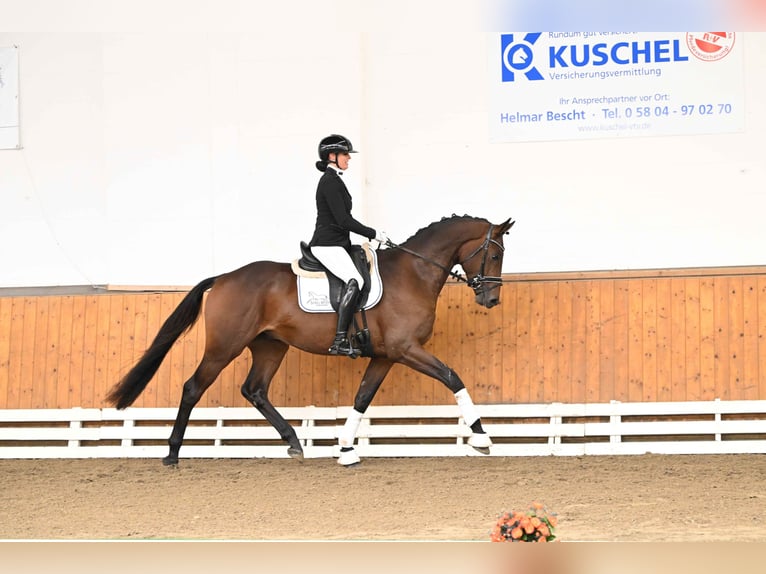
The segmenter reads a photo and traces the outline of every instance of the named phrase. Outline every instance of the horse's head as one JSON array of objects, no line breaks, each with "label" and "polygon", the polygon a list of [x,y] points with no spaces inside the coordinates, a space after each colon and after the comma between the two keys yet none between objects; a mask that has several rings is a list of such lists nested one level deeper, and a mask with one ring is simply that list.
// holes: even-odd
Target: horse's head
[{"label": "horse's head", "polygon": [[477,303],[487,308],[491,308],[500,303],[500,290],[502,283],[502,266],[504,251],[503,236],[508,232],[515,222],[509,219],[500,224],[489,224],[488,228],[480,238],[468,241],[462,246],[459,252],[459,262],[467,277],[468,285],[474,290]]}]

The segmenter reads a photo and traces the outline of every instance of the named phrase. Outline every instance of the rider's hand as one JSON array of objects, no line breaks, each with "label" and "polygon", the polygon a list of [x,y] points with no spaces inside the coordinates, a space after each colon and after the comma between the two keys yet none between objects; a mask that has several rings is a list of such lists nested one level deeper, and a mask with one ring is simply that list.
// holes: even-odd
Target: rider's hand
[{"label": "rider's hand", "polygon": [[381,231],[377,231],[376,233],[375,240],[379,242],[381,244],[388,244],[389,242],[390,241],[385,232]]}]

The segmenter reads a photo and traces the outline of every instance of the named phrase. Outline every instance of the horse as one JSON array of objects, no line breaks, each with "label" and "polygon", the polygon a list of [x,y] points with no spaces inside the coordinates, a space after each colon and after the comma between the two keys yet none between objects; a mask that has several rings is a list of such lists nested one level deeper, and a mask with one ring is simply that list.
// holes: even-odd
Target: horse
[{"label": "horse", "polygon": [[[164,322],[148,349],[122,379],[111,390],[106,400],[120,410],[130,406],[144,390],[176,340],[195,324],[200,314],[205,293],[209,291],[204,307],[206,338],[203,356],[192,376],[184,383],[178,413],[168,441],[169,451],[162,463],[177,466],[183,438],[192,410],[223,369],[247,348],[252,355],[252,365],[240,392],[278,432],[293,459],[303,460],[303,449],[295,431],[272,404],[268,396],[270,384],[291,345],[308,353],[328,355],[336,319],[333,313],[308,313],[299,308],[296,276],[289,263],[256,261],[230,272],[204,279],[192,288]],[[503,237],[515,222],[510,219],[496,225],[483,218],[453,215],[424,227],[400,245],[389,242],[388,248],[376,251],[384,292],[376,305],[365,311],[370,338],[371,357],[355,396],[353,408],[339,434],[339,464],[352,467],[361,461],[353,446],[360,421],[392,366],[397,362],[442,382],[453,394],[465,423],[472,429],[467,444],[487,455],[493,442],[483,428],[479,414],[462,380],[451,368],[422,347],[433,335],[437,299],[449,276],[465,282],[475,293],[475,303],[490,309],[500,303],[501,273],[504,250]],[[459,264],[466,276],[452,271]]]}]

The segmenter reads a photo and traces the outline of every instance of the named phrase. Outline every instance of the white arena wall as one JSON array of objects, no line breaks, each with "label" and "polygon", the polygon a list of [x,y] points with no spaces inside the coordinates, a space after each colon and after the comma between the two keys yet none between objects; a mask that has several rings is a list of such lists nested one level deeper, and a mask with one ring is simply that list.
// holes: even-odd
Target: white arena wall
[{"label": "white arena wall", "polygon": [[356,216],[400,243],[422,226],[452,213],[477,215],[498,222],[512,215],[518,222],[509,238],[504,272],[734,266],[763,264],[766,227],[760,222],[766,205],[766,105],[766,33],[738,33],[744,46],[746,125],[743,133],[524,143],[490,143],[488,133],[489,33],[479,25],[481,3],[422,2],[405,14],[401,2],[375,7],[303,0],[279,6],[242,2],[193,2],[73,3],[40,0],[0,20],[0,46],[19,46],[21,150],[0,150],[0,287],[68,285],[188,285],[256,259],[290,260],[313,230],[316,144],[325,133],[343,132],[360,148],[348,176]]}]

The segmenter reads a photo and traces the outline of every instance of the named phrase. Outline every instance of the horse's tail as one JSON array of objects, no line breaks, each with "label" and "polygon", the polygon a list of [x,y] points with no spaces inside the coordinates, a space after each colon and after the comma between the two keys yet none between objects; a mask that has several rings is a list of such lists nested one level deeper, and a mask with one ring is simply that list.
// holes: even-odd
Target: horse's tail
[{"label": "horse's tail", "polygon": [[124,409],[132,404],[146,387],[174,343],[180,336],[194,325],[200,313],[204,293],[215,283],[218,277],[212,277],[204,280],[194,287],[184,298],[163,324],[152,343],[135,366],[118,382],[110,392],[106,400],[120,409]]}]

